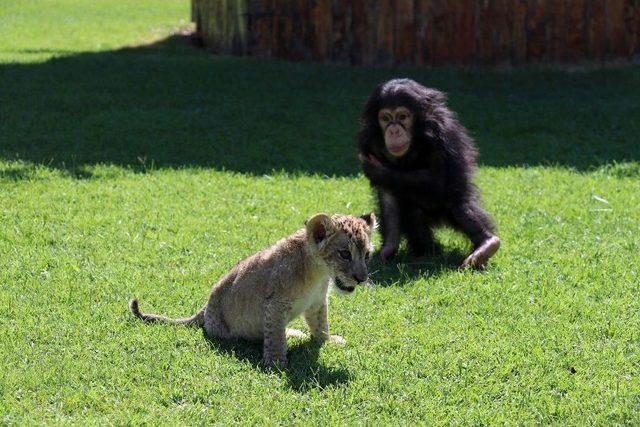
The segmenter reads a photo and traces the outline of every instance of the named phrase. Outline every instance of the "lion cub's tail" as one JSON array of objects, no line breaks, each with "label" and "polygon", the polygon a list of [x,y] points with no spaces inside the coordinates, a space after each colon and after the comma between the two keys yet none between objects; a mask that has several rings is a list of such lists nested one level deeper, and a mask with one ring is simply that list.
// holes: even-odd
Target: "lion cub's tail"
[{"label": "lion cub's tail", "polygon": [[129,307],[133,315],[146,322],[152,323],[155,322],[160,322],[184,325],[190,325],[202,327],[204,324],[204,308],[192,316],[187,318],[176,319],[172,319],[161,315],[145,313],[140,312],[138,305],[138,301],[136,299],[132,299],[129,303]]}]

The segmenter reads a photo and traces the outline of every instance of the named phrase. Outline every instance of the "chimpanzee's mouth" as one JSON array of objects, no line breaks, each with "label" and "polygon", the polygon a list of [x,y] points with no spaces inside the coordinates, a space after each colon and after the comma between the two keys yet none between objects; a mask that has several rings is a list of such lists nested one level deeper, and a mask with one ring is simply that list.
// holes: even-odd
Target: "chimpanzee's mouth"
[{"label": "chimpanzee's mouth", "polygon": [[345,285],[342,281],[342,280],[337,277],[335,277],[334,282],[335,286],[340,290],[344,292],[349,293],[353,292],[355,288],[355,286],[350,287]]},{"label": "chimpanzee's mouth", "polygon": [[396,156],[401,156],[407,151],[409,143],[401,143],[399,144],[391,144],[387,146],[388,151],[393,155]]}]

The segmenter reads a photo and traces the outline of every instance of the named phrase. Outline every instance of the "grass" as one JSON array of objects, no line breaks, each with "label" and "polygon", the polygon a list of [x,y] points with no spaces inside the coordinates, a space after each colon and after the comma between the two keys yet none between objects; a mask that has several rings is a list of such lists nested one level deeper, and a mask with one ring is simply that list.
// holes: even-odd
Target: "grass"
[{"label": "grass", "polygon": [[[30,2],[5,0],[0,9],[0,361],[0,424],[228,424],[376,424],[453,423],[476,424],[640,424],[640,295],[638,282],[640,203],[640,68],[632,67],[575,72],[526,69],[512,71],[349,67],[212,56],[171,31],[185,27],[190,8],[184,0]],[[194,329],[136,323],[127,312],[127,299],[138,296],[143,309],[175,315],[190,314],[203,304],[211,285],[235,262],[300,227],[305,218],[318,211],[360,214],[374,208],[367,183],[359,173],[352,146],[360,107],[375,83],[395,75],[409,76],[449,92],[450,102],[477,141],[482,155],[478,179],[486,207],[497,219],[504,245],[485,274],[456,269],[469,247],[463,237],[446,230],[438,233],[444,252],[428,262],[418,263],[406,256],[390,266],[372,265],[374,286],[331,300],[331,328],[349,341],[347,347],[316,347],[304,340],[291,343],[290,367],[281,373],[260,370],[260,347],[241,342],[208,342]]]}]

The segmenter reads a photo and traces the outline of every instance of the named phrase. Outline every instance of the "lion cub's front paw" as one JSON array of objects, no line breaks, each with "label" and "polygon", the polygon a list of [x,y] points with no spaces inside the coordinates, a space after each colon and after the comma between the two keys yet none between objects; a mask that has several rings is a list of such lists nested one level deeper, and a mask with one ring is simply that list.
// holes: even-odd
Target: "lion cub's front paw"
[{"label": "lion cub's front paw", "polygon": [[265,355],[263,358],[263,363],[266,368],[284,368],[287,364],[287,360],[286,356],[277,356]]},{"label": "lion cub's front paw", "polygon": [[340,345],[344,345],[346,344],[346,340],[342,337],[338,335],[331,335],[328,341],[332,343]]}]

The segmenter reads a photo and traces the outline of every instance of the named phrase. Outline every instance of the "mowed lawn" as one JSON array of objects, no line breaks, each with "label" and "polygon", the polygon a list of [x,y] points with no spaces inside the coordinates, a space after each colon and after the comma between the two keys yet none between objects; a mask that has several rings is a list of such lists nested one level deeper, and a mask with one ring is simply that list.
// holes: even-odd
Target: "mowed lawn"
[{"label": "mowed lawn", "polygon": [[[402,424],[640,424],[640,68],[636,66],[587,70],[484,70],[350,67],[215,56],[189,43],[189,3],[185,0],[92,1],[64,0],[42,2],[7,0],[0,1],[0,424]],[[426,262],[403,255],[390,265],[371,264],[373,286],[359,288],[352,296],[331,296],[330,329],[347,340],[347,346],[317,346],[305,340],[291,341],[288,369],[272,372],[260,368],[261,346],[207,341],[197,329],[141,324],[128,313],[127,299],[138,296],[142,309],[177,316],[193,314],[204,302],[213,283],[239,260],[301,227],[305,219],[319,211],[359,214],[375,209],[367,182],[360,173],[353,146],[361,105],[376,84],[393,76],[408,76],[449,93],[449,102],[478,143],[481,154],[477,180],[486,207],[497,221],[504,245],[485,273],[458,269],[469,247],[465,239],[449,230],[438,232],[442,252]]]}]

